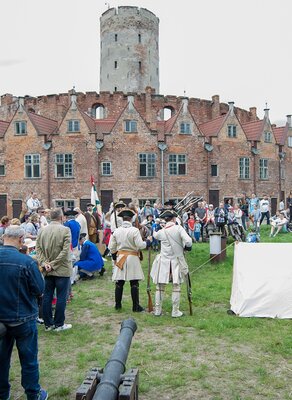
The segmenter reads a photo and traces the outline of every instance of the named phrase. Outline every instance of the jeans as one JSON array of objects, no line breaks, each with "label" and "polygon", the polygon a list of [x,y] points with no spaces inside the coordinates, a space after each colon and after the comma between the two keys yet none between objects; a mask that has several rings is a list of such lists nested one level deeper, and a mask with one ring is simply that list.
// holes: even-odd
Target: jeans
[{"label": "jeans", "polygon": [[270,225],[270,212],[268,211],[266,212],[262,212],[261,215],[260,223],[261,225],[263,221],[266,216],[267,221],[267,225]]},{"label": "jeans", "polygon": [[17,346],[21,367],[21,383],[25,391],[28,400],[37,400],[40,389],[39,380],[38,349],[38,334],[36,320],[31,320],[14,327],[7,326],[7,333],[4,338],[0,341],[0,399],[8,399],[10,391],[9,377],[10,361],[13,348],[15,341]]},{"label": "jeans", "polygon": [[[45,276],[45,288],[43,300],[43,314],[44,322],[46,327],[52,326],[59,327],[64,325],[65,319],[65,311],[70,281],[70,277]],[[52,302],[55,289],[56,289],[57,300],[56,305],[54,317],[52,311]]]}]

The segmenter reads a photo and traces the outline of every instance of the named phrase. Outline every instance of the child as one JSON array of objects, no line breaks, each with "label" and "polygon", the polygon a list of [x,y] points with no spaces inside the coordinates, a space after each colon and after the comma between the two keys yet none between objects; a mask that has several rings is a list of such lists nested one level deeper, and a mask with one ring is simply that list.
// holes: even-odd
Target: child
[{"label": "child", "polygon": [[188,220],[188,230],[189,236],[193,239],[191,240],[195,241],[194,236],[194,231],[195,221],[194,216],[195,215],[191,214]]},{"label": "child", "polygon": [[194,237],[196,242],[199,242],[200,238],[201,230],[201,225],[199,217],[198,219],[197,217],[195,222],[194,229]]},{"label": "child", "polygon": [[255,228],[253,227],[252,227],[246,238],[246,242],[251,243],[255,243],[260,242],[260,238],[259,233],[257,233]]},{"label": "child", "polygon": [[260,226],[261,212],[257,205],[258,204],[254,204],[253,212],[252,210],[250,214],[256,233],[259,233]]}]

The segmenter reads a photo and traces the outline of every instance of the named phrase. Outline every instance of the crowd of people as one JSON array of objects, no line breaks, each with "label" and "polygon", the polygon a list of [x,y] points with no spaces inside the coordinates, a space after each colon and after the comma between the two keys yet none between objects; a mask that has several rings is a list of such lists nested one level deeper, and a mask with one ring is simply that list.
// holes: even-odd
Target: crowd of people
[{"label": "crowd of people", "polygon": [[[144,277],[141,262],[143,249],[152,249],[158,252],[151,267],[150,275],[156,286],[154,316],[162,316],[162,306],[166,284],[172,283],[172,318],[179,318],[184,314],[179,310],[180,300],[180,287],[189,272],[183,251],[191,250],[193,243],[201,242],[211,231],[218,230],[223,234],[250,231],[246,241],[259,241],[260,227],[264,220],[271,226],[270,236],[274,237],[292,222],[292,192],[289,197],[286,208],[283,200],[276,215],[271,217],[270,203],[267,195],[260,199],[253,193],[249,198],[244,196],[237,202],[233,204],[231,199],[221,202],[217,208],[202,199],[185,208],[183,201],[179,208],[169,201],[163,205],[146,202],[142,208],[133,203],[127,205],[121,201],[114,203],[106,214],[99,215],[91,203],[87,203],[87,211],[83,213],[78,207],[65,210],[61,208],[44,209],[36,194],[32,192],[20,217],[11,219],[6,216],[1,217],[0,234],[0,280],[1,284],[0,299],[0,331],[5,333],[0,341],[0,399],[9,399],[10,392],[9,375],[10,360],[14,342],[16,342],[22,369],[22,382],[27,398],[33,400],[44,400],[48,398],[48,392],[40,387],[37,354],[37,322],[44,325],[45,332],[61,332],[72,328],[71,324],[65,322],[66,305],[72,296],[72,286],[79,280],[91,279],[106,272],[104,267],[105,257],[111,256],[112,262],[112,280],[115,284],[115,309],[119,311],[122,307],[123,290],[126,282],[130,283],[133,313],[145,311],[139,300],[139,283]],[[98,248],[99,241],[104,245],[102,255]]]}]

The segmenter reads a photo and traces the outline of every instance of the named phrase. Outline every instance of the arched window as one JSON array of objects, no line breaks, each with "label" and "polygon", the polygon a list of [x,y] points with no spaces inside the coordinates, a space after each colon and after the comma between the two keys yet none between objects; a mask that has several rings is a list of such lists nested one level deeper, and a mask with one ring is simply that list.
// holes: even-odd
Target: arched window
[{"label": "arched window", "polygon": [[173,108],[169,106],[163,108],[163,114],[162,112],[163,120],[165,121],[172,117],[174,114],[174,108]]},{"label": "arched window", "polygon": [[91,110],[91,114],[92,118],[99,119],[104,119],[105,117],[105,109],[103,105],[104,104],[98,103],[94,104],[93,103]]}]

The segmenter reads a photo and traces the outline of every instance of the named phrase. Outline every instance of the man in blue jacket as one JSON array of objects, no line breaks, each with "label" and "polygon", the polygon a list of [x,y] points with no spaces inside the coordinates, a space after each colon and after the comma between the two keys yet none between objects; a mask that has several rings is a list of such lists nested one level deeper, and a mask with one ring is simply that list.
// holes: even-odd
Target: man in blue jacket
[{"label": "man in blue jacket", "polygon": [[7,226],[4,236],[4,245],[0,247],[0,322],[4,323],[7,330],[6,334],[0,341],[0,400],[8,400],[10,395],[9,372],[11,355],[15,341],[17,347],[21,365],[22,385],[24,389],[28,400],[44,400],[48,398],[47,392],[39,386],[39,380],[38,349],[37,339],[38,335],[36,319],[38,315],[38,307],[37,298],[41,296],[44,290],[44,280],[39,270],[36,262],[30,257],[19,252],[25,233],[24,229],[16,225]]},{"label": "man in blue jacket", "polygon": [[95,271],[99,271],[100,276],[105,272],[104,266],[104,262],[100,253],[95,243],[91,242],[90,240],[86,240],[86,234],[82,233],[79,238],[79,242],[82,247],[80,255],[80,260],[75,263],[78,267],[80,279],[81,278],[89,279],[92,278]]}]

